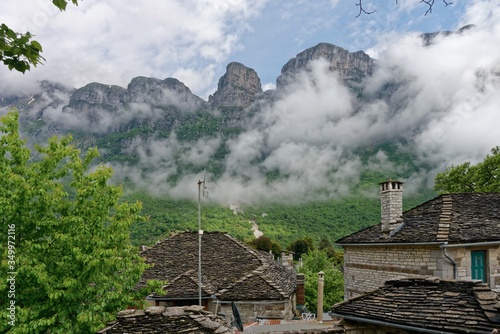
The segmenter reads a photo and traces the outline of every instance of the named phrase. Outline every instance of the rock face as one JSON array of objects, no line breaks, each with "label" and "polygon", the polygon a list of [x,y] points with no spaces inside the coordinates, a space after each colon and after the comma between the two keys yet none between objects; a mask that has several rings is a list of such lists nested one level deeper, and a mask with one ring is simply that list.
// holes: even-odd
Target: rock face
[{"label": "rock face", "polygon": [[[169,115],[168,111],[195,111],[207,102],[192,93],[183,83],[176,79],[170,78],[163,80],[144,77],[135,77],[126,88],[98,83],[92,83],[73,91],[69,99],[69,103],[63,106],[63,112],[76,116],[79,120],[77,127],[82,128],[89,132],[98,132],[115,131],[129,122],[144,122],[144,117],[140,112],[145,110],[150,120],[151,110],[158,110]],[[168,116],[162,115],[162,120],[172,123],[172,119],[164,119]]]},{"label": "rock face", "polygon": [[252,104],[256,100],[256,96],[262,92],[261,82],[255,70],[247,67],[240,63],[232,62],[227,65],[225,74],[219,79],[217,91],[209,97],[209,103],[214,107],[246,107]]},{"label": "rock face", "polygon": [[434,43],[435,39],[439,36],[447,37],[448,36],[455,34],[461,34],[471,29],[475,28],[475,25],[471,24],[461,27],[459,30],[455,31],[441,31],[429,33],[424,33],[420,35],[422,39],[425,46],[429,46]]},{"label": "rock face", "polygon": [[127,103],[129,99],[128,94],[126,89],[118,86],[111,85],[107,85],[100,83],[94,83],[87,84],[87,85],[74,91],[70,98],[69,107],[73,108],[77,108],[86,112],[94,106],[98,106],[103,109],[111,110],[115,110]]},{"label": "rock face", "polygon": [[169,78],[162,80],[154,78],[140,77],[134,77],[127,88],[131,103],[132,102],[143,102],[155,105],[172,105],[182,109],[195,109],[204,103],[202,99],[192,93],[188,87],[178,80],[174,78]]},{"label": "rock face", "polygon": [[223,319],[209,312],[203,311],[203,307],[199,306],[179,307],[172,307],[154,306],[144,310],[136,310],[132,309],[119,312],[116,317],[117,321],[107,324],[109,325],[96,333],[101,334],[150,333],[165,333],[169,334],[180,333],[206,333],[229,334],[235,333],[230,324]]},{"label": "rock face", "polygon": [[302,70],[307,70],[310,63],[315,60],[324,59],[330,63],[330,70],[338,72],[341,78],[347,80],[356,80],[372,74],[375,61],[362,51],[352,53],[340,47],[326,43],[321,43],[316,46],[305,50],[287,62],[283,67],[281,71],[281,75],[277,78],[277,90],[283,88],[289,80],[293,80],[294,75],[298,73]]}]

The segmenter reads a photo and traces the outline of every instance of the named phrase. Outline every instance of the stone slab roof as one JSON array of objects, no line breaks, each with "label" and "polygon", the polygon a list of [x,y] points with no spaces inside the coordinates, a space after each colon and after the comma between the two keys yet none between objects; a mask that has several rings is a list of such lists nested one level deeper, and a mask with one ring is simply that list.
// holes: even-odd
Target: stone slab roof
[{"label": "stone slab roof", "polygon": [[500,241],[500,193],[465,193],[461,194],[454,194],[442,195],[403,213],[403,222],[389,237],[382,235],[380,223],[347,236],[338,240],[337,244],[392,243],[422,243],[447,242],[451,244],[481,242]]},{"label": "stone slab roof", "polygon": [[[289,298],[296,288],[295,281],[295,274],[276,262],[269,253],[257,251],[251,248],[227,234],[219,232],[205,232],[202,236],[202,297],[208,297],[214,295],[221,300],[281,300]],[[184,298],[193,299],[198,299],[198,232],[185,232],[170,237],[141,253],[148,263],[154,266],[146,270],[141,279],[140,285],[144,285],[147,280],[151,279],[168,280],[166,299]]]},{"label": "stone slab roof", "polygon": [[372,321],[385,322],[395,326],[399,325],[410,326],[416,328],[440,331],[444,333],[491,333],[493,329],[500,329],[500,295],[490,290],[486,284],[478,281],[447,281],[436,279],[427,279],[417,278],[387,281],[384,286],[376,290],[332,306],[332,315],[341,317],[347,320],[354,320],[353,316],[362,319],[368,323]]},{"label": "stone slab roof", "polygon": [[229,334],[236,333],[229,323],[209,312],[203,311],[203,306],[175,307],[154,306],[144,310],[125,310],[120,312],[116,315],[117,320],[108,324],[108,326],[96,333],[101,334],[117,334],[140,333],[144,334],[161,333],[167,334],[182,333],[190,333],[197,334],[206,333]]}]

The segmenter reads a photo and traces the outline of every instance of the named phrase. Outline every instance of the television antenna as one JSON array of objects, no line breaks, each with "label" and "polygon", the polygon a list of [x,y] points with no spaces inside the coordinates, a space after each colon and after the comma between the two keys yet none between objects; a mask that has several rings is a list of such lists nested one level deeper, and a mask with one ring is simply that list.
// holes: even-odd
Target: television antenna
[{"label": "television antenna", "polygon": [[198,243],[198,286],[199,302],[199,306],[202,306],[201,296],[202,294],[201,290],[202,284],[201,278],[202,274],[201,265],[201,240],[203,232],[201,228],[201,196],[208,197],[208,193],[206,185],[206,173],[204,173],[203,181],[198,179],[198,234],[199,238]]}]

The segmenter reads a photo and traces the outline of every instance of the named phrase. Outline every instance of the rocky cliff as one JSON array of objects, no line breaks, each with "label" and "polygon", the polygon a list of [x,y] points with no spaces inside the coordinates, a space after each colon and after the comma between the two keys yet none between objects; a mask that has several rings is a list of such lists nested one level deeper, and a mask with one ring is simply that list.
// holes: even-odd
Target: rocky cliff
[{"label": "rocky cliff", "polygon": [[315,60],[324,59],[329,62],[331,71],[336,71],[342,79],[356,81],[372,74],[374,66],[374,59],[370,58],[367,54],[362,51],[352,53],[343,48],[327,43],[321,43],[313,47],[305,50],[299,53],[296,57],[289,60],[283,67],[281,71],[281,75],[277,78],[277,90],[283,88],[289,81],[294,79],[294,76],[302,70],[309,70],[310,63]]},{"label": "rocky cliff", "polygon": [[[64,133],[64,128],[103,135],[107,133],[123,131],[138,127],[164,131],[165,134],[184,124],[189,118],[194,123],[198,113],[204,117],[214,117],[211,111],[221,109],[223,118],[212,121],[216,123],[222,122],[219,127],[227,127],[242,128],[267,105],[272,104],[279,95],[279,90],[289,82],[294,80],[297,73],[310,70],[312,61],[323,59],[330,63],[330,70],[335,71],[352,87],[359,84],[362,78],[371,75],[375,61],[362,51],[352,53],[340,47],[326,43],[322,43],[305,50],[285,64],[277,81],[277,90],[262,91],[261,81],[255,70],[237,62],[232,62],[227,65],[225,74],[219,79],[217,90],[206,101],[192,93],[188,87],[175,78],[160,79],[140,76],[133,78],[126,88],[94,82],[77,89],[71,89],[55,83],[40,82],[40,94],[15,97],[0,96],[0,106],[14,106],[21,110],[29,110],[21,116],[32,121],[40,120],[49,125],[41,132],[49,134],[50,131]],[[202,130],[177,131],[191,139],[193,133],[203,134],[207,130],[202,126]],[[38,127],[36,133],[42,131]]]},{"label": "rocky cliff", "polygon": [[225,74],[219,79],[217,91],[209,97],[209,103],[214,107],[246,107],[250,105],[255,101],[258,94],[262,93],[261,81],[256,72],[252,69],[247,67],[240,63],[233,62],[227,65]]},{"label": "rocky cliff", "polygon": [[137,77],[132,79],[127,89],[130,98],[130,102],[134,102],[138,103],[143,102],[155,105],[172,105],[182,109],[196,109],[204,103],[203,99],[200,98],[192,93],[188,87],[178,80],[174,78],[167,78],[163,80],[153,78],[141,77]]}]

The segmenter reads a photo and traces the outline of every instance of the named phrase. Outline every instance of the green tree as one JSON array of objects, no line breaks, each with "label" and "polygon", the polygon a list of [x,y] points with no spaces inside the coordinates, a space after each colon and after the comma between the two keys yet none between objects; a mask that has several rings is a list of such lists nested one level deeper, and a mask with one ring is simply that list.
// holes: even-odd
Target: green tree
[{"label": "green tree", "polygon": [[328,311],[331,307],[333,305],[343,300],[343,273],[337,268],[333,262],[324,251],[317,250],[313,250],[308,253],[303,255],[303,264],[299,271],[305,274],[305,300],[307,309],[312,312],[317,313],[318,272],[323,271],[325,275],[324,280],[324,288],[323,311]]},{"label": "green tree", "polygon": [[139,214],[140,204],[119,203],[122,188],[106,184],[113,173],[111,168],[102,165],[89,172],[91,162],[98,154],[96,149],[90,149],[82,159],[78,149],[71,145],[71,137],[52,138],[46,147],[36,146],[33,153],[26,147],[18,132],[18,112],[12,112],[0,119],[0,218],[2,230],[0,234],[1,271],[8,274],[7,281],[3,275],[0,284],[0,333],[92,333],[114,318],[116,312],[129,306],[143,303],[144,295],[133,289],[147,266],[129,241],[129,226],[134,221],[142,219]]},{"label": "green tree", "polygon": [[258,250],[266,251],[267,252],[271,251],[274,255],[279,255],[281,251],[281,246],[278,244],[274,242],[268,237],[267,237],[263,235],[259,237],[251,240],[249,243],[250,246]]},{"label": "green tree", "polygon": [[314,247],[313,240],[309,237],[304,237],[306,238],[298,239],[290,244],[287,248],[288,251],[290,251],[294,252],[294,260],[297,260],[301,258],[303,254],[307,254],[310,251],[314,249]]},{"label": "green tree", "polygon": [[498,146],[491,150],[491,155],[487,155],[483,161],[475,165],[471,165],[469,161],[457,166],[452,166],[446,169],[446,171],[437,175],[435,179],[435,190],[440,193],[480,192],[500,192],[500,147]]},{"label": "green tree", "polygon": [[[30,69],[31,65],[36,66],[41,63],[45,59],[41,56],[42,46],[38,42],[32,39],[32,35],[30,32],[22,33],[15,32],[5,24],[0,24],[0,60],[11,70],[13,69],[20,72],[25,73],[25,71]],[[52,0],[52,3],[61,10],[65,10],[69,1],[78,6],[78,0]]]},{"label": "green tree", "polygon": [[325,252],[327,255],[329,259],[331,259],[336,266],[342,266],[343,264],[343,251],[339,250],[336,250],[331,243],[330,240],[323,236],[320,241],[318,245],[318,249]]}]

